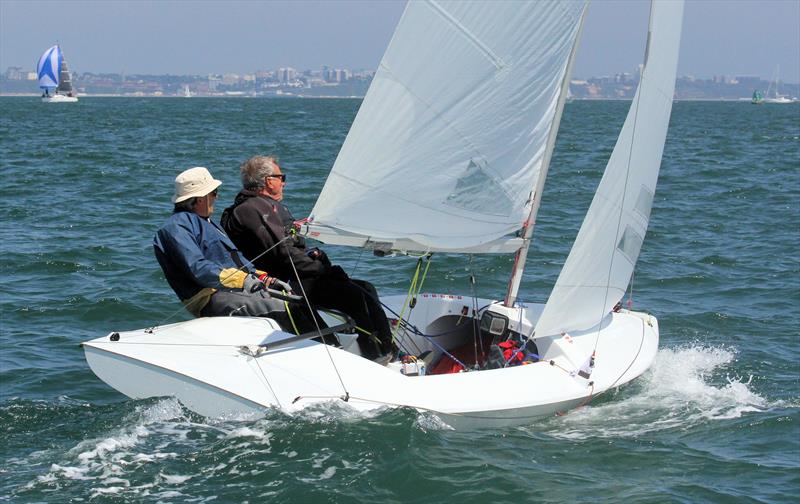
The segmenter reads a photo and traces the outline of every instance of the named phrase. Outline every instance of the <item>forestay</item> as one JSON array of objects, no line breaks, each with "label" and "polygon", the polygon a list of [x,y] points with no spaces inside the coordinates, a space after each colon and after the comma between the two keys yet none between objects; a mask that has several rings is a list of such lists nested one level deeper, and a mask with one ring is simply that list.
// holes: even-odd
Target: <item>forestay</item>
[{"label": "forestay", "polygon": [[59,76],[62,58],[62,54],[59,46],[55,45],[46,50],[41,56],[37,66],[37,73],[40,88],[54,88],[58,86],[59,82]]},{"label": "forestay", "polygon": [[309,220],[308,235],[333,243],[364,245],[367,239],[407,250],[468,252],[483,251],[513,251],[520,247],[520,239],[509,236],[519,230],[531,208],[531,190],[535,186],[555,116],[563,78],[585,6],[585,1],[549,2],[431,1],[409,2]]},{"label": "forestay", "polygon": [[649,36],[641,82],[600,184],[571,251],[535,329],[537,337],[590,328],[600,322],[622,298],[629,283],[647,228],[657,180],[672,106],[680,39],[683,1],[654,1],[651,8]]}]

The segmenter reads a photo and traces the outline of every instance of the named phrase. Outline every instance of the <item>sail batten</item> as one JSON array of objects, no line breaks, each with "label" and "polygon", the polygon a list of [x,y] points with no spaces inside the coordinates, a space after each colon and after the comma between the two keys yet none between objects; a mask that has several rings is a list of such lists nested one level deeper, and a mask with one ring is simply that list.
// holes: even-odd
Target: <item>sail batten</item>
[{"label": "sail batten", "polygon": [[517,233],[527,218],[531,209],[530,193],[541,168],[561,92],[561,85],[585,1],[518,3],[438,1],[434,2],[409,2],[310,218],[309,231],[318,226],[364,236],[381,236],[394,242],[414,243],[415,250],[437,249],[456,252],[474,250]]}]

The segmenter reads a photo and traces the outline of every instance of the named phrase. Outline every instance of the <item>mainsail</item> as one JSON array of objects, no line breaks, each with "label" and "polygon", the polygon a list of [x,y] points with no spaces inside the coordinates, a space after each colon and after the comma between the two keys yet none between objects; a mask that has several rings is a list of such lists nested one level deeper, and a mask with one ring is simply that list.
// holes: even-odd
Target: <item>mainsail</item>
[{"label": "mainsail", "polygon": [[622,298],[629,283],[647,228],[672,107],[681,31],[683,7],[683,1],[654,1],[651,6],[649,36],[641,80],[629,112],[596,193],[570,253],[535,329],[537,337],[590,328],[598,324]]},{"label": "mainsail", "polygon": [[45,51],[40,58],[37,67],[37,71],[39,87],[44,89],[57,87],[59,84],[59,76],[61,69],[61,64],[63,57],[59,46],[55,45]]},{"label": "mainsail", "polygon": [[560,2],[430,1],[409,3],[309,219],[309,235],[330,243],[365,244],[366,240],[408,250],[481,251],[514,251],[520,247],[520,239],[509,236],[518,231],[530,213],[533,191],[543,165],[548,138],[555,121],[565,73],[586,4],[583,0]]},{"label": "mainsail", "polygon": [[71,97],[73,90],[69,71],[68,69],[66,60],[62,56],[61,61],[59,80],[57,91],[63,94],[70,95]]}]

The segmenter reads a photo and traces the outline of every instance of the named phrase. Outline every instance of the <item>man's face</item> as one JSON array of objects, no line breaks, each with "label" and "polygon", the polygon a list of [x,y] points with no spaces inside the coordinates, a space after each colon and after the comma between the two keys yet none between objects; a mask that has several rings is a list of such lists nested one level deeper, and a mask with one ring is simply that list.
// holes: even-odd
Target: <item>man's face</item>
[{"label": "man's face", "polygon": [[194,212],[200,216],[205,218],[210,217],[214,210],[214,204],[216,200],[218,192],[216,188],[213,191],[205,196],[198,198],[198,199],[194,207]]},{"label": "man's face", "polygon": [[266,185],[265,189],[269,197],[277,201],[281,201],[283,198],[283,190],[285,183],[282,179],[282,173],[280,167],[276,165],[272,175],[266,177],[265,180]]}]

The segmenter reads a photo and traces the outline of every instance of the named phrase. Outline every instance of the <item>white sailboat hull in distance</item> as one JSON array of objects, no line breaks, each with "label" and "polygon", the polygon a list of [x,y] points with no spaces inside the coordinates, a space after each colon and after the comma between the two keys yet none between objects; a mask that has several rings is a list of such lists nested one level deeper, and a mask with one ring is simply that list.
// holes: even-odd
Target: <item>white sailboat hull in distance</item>
[{"label": "white sailboat hull in distance", "polygon": [[764,103],[775,104],[789,104],[794,102],[793,100],[787,97],[783,96],[777,96],[779,97],[770,98],[766,98],[764,99]]},{"label": "white sailboat hull in distance", "polygon": [[[657,353],[659,334],[655,317],[625,310],[608,315],[601,325],[585,332],[536,339],[542,360],[530,364],[496,369],[416,376],[405,375],[400,364],[381,365],[364,358],[345,344],[342,349],[308,340],[270,349],[269,344],[294,335],[282,332],[272,319],[233,317],[201,318],[148,330],[121,332],[117,341],[111,341],[111,335],[83,343],[86,359],[94,373],[109,385],[133,399],[173,395],[189,409],[207,417],[263,416],[271,407],[291,414],[313,404],[337,402],[361,411],[390,407],[406,407],[434,413],[451,426],[492,426],[529,424],[536,419],[561,413],[587,403],[596,395],[630,382],[648,369]],[[421,295],[409,321],[428,335],[450,332],[435,343],[449,350],[473,344],[473,320],[459,316],[472,299],[451,295]],[[493,303],[490,308],[506,314],[514,327],[522,331],[532,330],[543,306],[533,305],[510,309]],[[431,370],[443,353],[427,338],[404,333],[398,340],[402,347],[432,351]],[[596,362],[587,378],[578,373],[594,352]],[[386,302],[399,307],[405,297],[391,297]],[[482,306],[492,302],[480,300]]]},{"label": "white sailboat hull in distance", "polygon": [[70,103],[77,102],[78,98],[74,96],[69,96],[57,94],[41,97],[41,101],[47,103]]}]

